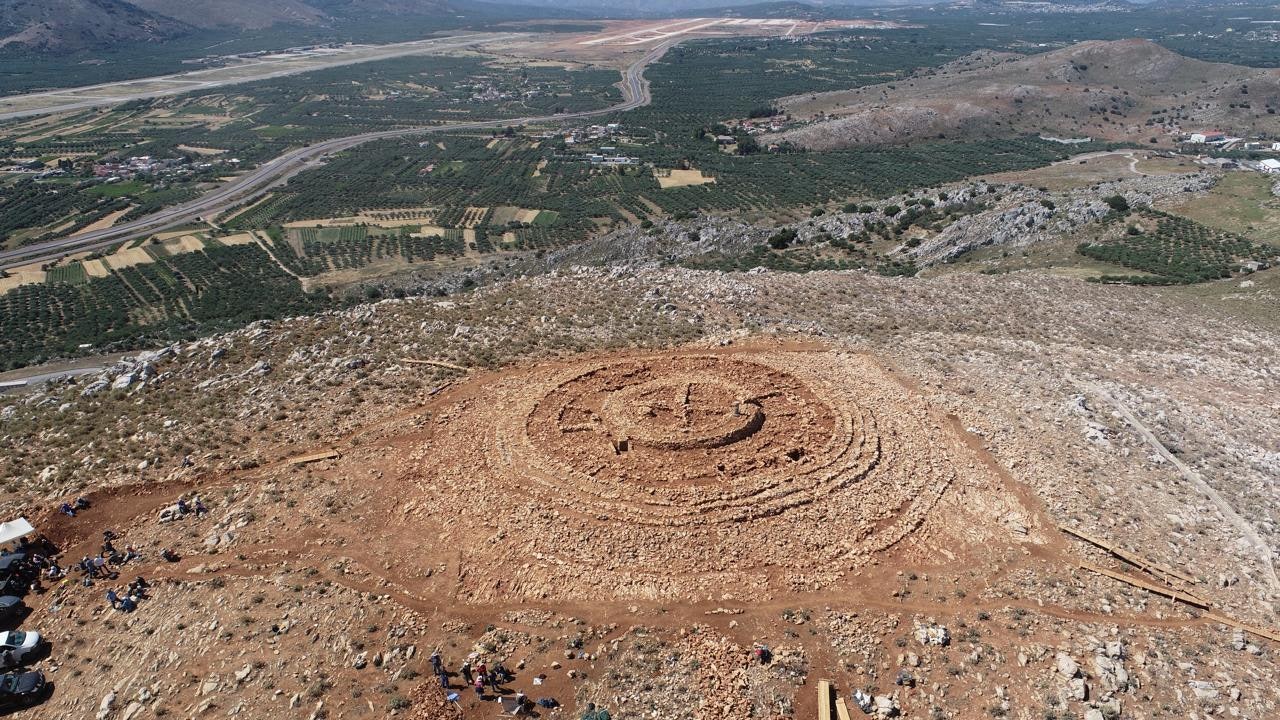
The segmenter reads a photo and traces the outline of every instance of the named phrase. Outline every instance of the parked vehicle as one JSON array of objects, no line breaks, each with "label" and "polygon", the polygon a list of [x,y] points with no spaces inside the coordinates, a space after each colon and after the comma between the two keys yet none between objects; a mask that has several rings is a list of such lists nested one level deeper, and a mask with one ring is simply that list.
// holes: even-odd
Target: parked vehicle
[{"label": "parked vehicle", "polygon": [[0,709],[17,709],[31,706],[42,701],[49,686],[42,672],[35,671],[0,674]]},{"label": "parked vehicle", "polygon": [[44,648],[45,643],[39,632],[17,630],[0,632],[0,670],[7,670],[33,662]]},{"label": "parked vehicle", "polygon": [[4,595],[0,597],[0,622],[7,621],[11,619],[25,611],[26,607],[22,598],[15,595]]}]

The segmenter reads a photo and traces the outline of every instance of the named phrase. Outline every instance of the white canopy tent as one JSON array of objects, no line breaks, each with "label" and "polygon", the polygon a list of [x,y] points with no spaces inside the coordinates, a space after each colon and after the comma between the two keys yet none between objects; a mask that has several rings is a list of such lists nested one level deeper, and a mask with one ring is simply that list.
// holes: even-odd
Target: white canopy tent
[{"label": "white canopy tent", "polygon": [[7,543],[34,532],[34,527],[24,518],[18,518],[16,520],[0,523],[0,544]]}]

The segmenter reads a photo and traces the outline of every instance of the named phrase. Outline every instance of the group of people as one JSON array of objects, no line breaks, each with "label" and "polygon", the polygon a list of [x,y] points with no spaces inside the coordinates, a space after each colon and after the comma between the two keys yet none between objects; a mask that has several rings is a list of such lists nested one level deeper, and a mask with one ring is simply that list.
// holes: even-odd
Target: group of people
[{"label": "group of people", "polygon": [[18,540],[12,548],[0,549],[0,560],[4,561],[0,577],[3,581],[4,594],[17,595],[24,595],[28,592],[43,593],[42,581],[46,579],[52,580],[61,577],[63,572],[53,559],[56,549],[51,541],[42,534],[33,542],[24,536]]},{"label": "group of people", "polygon": [[581,716],[581,720],[611,720],[611,715],[607,709],[601,708],[598,709],[594,703],[588,703],[586,708]]},{"label": "group of people", "polygon": [[103,532],[103,541],[99,554],[92,556],[84,556],[77,566],[83,574],[83,584],[88,587],[94,585],[94,580],[109,579],[115,579],[120,575],[116,569],[134,560],[142,559],[142,555],[133,545],[126,545],[124,552],[120,550],[113,543],[120,538],[114,531],[108,529]]},{"label": "group of people", "polygon": [[90,507],[90,503],[85,497],[78,497],[72,502],[63,502],[59,508],[59,512],[70,517],[75,517],[77,513]]},{"label": "group of people", "polygon": [[188,514],[194,513],[197,519],[201,518],[208,514],[208,510],[198,495],[193,495],[189,502],[184,496],[180,496],[175,504],[178,517],[184,517]]},{"label": "group of people", "polygon": [[[143,557],[140,551],[132,545],[126,545],[122,550],[116,547],[115,541],[119,538],[110,530],[106,530],[101,550],[97,556],[85,556],[77,566],[84,574],[83,585],[92,586],[97,578],[115,579],[118,575],[114,568]],[[210,511],[198,494],[180,495],[169,511],[173,515],[166,517],[162,515],[162,521],[181,519],[191,515],[198,519],[206,516]],[[58,510],[63,514],[72,517],[91,506],[90,501],[83,497],[77,497],[74,501],[62,502]],[[160,557],[167,562],[178,562],[182,557],[170,547],[160,551]],[[66,573],[54,563],[49,567],[45,577],[50,580],[62,579]]]},{"label": "group of people", "polygon": [[142,576],[138,576],[130,582],[122,596],[114,589],[106,590],[106,599],[109,605],[114,609],[126,612],[131,612],[137,609],[139,602],[146,598],[146,594],[150,585]]},{"label": "group of people", "polygon": [[[499,662],[494,664],[491,669],[483,660],[472,665],[472,658],[467,658],[459,668],[459,673],[467,686],[473,688],[478,699],[482,700],[486,699],[486,687],[500,701],[504,700],[502,685],[512,681],[516,675]],[[512,714],[519,716],[528,715],[535,704],[544,708],[558,707],[559,703],[553,698],[540,698],[536,701],[531,701],[523,691],[517,691],[514,695],[507,699],[503,706],[510,705]],[[445,666],[439,650],[430,655],[431,665],[443,688],[447,690],[451,688],[450,673]]]}]

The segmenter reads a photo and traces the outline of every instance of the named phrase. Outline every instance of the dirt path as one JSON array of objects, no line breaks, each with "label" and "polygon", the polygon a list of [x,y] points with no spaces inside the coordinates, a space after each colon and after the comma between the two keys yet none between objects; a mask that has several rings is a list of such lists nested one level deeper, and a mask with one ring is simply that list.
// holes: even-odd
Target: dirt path
[{"label": "dirt path", "polygon": [[259,231],[254,230],[249,233],[254,239],[257,245],[262,248],[275,264],[279,266],[283,271],[299,280],[303,287],[303,291],[309,291],[308,283],[306,279],[294,272],[278,259],[271,248],[268,240],[262,237]]},{"label": "dirt path", "polygon": [[1141,177],[1147,177],[1151,175],[1137,169],[1138,159],[1133,150],[1113,150],[1109,151],[1098,151],[1074,156],[1050,163],[1049,167],[1072,164],[1114,156],[1126,157],[1130,161],[1128,167],[1129,171]]}]

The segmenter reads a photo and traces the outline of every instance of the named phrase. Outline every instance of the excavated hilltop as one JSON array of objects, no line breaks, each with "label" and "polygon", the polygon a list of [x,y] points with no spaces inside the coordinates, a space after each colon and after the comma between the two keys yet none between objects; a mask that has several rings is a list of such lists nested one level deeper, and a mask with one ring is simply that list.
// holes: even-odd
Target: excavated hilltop
[{"label": "excavated hilltop", "polygon": [[[562,707],[536,709],[541,718],[576,718],[593,702],[620,718],[815,718],[818,681],[829,678],[853,713],[916,718],[1274,716],[1278,713],[1275,557],[1280,428],[1275,412],[1278,271],[1192,288],[1113,287],[1033,273],[889,279],[859,272],[725,273],[619,268],[571,268],[446,298],[411,298],[269,323],[128,358],[93,374],[0,400],[0,473],[6,515],[27,515],[72,562],[97,552],[107,528],[143,555],[120,568],[120,578],[45,584],[25,622],[53,641],[40,667],[57,686],[50,700],[23,718],[473,718],[497,715],[496,697],[554,698]],[[480,698],[457,673],[465,659],[509,667],[514,677]],[[133,613],[110,609],[103,594],[142,574],[152,587]],[[178,497],[198,495],[210,512],[164,521]],[[72,518],[56,509],[78,495],[92,504]],[[443,690],[428,657],[438,650],[450,675]]]}]

